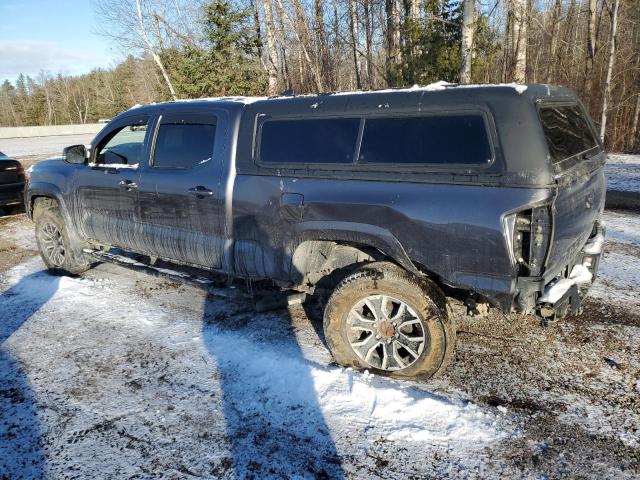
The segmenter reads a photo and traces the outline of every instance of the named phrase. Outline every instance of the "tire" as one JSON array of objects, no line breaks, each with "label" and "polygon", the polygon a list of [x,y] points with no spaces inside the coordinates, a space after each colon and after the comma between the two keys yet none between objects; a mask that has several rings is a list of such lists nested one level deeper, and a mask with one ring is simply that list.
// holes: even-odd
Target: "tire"
[{"label": "tire", "polygon": [[410,377],[428,379],[441,373],[452,360],[455,343],[455,324],[448,316],[445,295],[432,281],[418,277],[390,262],[375,262],[360,267],[341,282],[330,297],[324,312],[324,331],[328,346],[336,362],[341,365],[358,369],[366,369],[378,374],[402,378]]},{"label": "tire", "polygon": [[57,202],[47,198],[38,198],[34,204],[33,217],[35,224],[35,230],[36,240],[41,258],[50,272],[65,275],[76,275],[82,273],[90,268],[90,264],[82,252],[81,247],[73,241],[59,209]]}]

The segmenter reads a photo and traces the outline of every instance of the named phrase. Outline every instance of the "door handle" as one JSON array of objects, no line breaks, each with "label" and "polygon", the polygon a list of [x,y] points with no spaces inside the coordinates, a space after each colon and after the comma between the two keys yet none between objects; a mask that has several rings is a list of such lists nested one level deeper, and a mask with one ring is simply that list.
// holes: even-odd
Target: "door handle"
[{"label": "door handle", "polygon": [[138,187],[137,183],[134,182],[130,180],[124,179],[126,180],[121,180],[119,183],[120,188],[128,190],[137,189]]},{"label": "door handle", "polygon": [[189,193],[199,198],[203,198],[207,196],[213,196],[213,191],[203,186],[195,186],[197,187],[189,188]]}]

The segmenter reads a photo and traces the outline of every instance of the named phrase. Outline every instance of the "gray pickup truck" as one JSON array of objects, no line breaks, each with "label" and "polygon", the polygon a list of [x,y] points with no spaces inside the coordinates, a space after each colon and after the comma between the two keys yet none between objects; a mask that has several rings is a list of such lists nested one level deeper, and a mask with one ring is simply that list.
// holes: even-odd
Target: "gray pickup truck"
[{"label": "gray pickup truck", "polygon": [[88,146],[66,147],[63,159],[41,162],[33,168],[26,191],[26,210],[35,222],[37,240],[45,265],[55,271],[77,275],[91,266],[91,253],[114,248],[242,278],[271,280],[282,287],[325,296],[324,328],[328,345],[337,363],[391,375],[429,377],[443,370],[454,350],[455,326],[446,302],[456,296],[473,309],[482,301],[507,313],[518,312],[551,319],[579,313],[582,298],[595,277],[604,240],[600,219],[605,200],[605,152],[585,109],[574,93],[566,88],[543,85],[460,86],[438,84],[424,88],[317,95],[182,101],[134,107],[110,121]]}]

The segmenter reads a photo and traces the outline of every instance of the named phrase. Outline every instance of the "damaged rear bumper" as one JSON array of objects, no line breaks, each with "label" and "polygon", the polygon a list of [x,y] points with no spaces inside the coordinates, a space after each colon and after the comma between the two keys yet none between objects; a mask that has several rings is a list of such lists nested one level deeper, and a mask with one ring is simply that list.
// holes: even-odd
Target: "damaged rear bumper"
[{"label": "damaged rear bumper", "polygon": [[563,270],[564,274],[546,282],[543,278],[519,277],[518,282],[518,293],[516,309],[521,313],[534,314],[546,319],[559,319],[571,314],[580,314],[583,299],[595,279],[604,247],[604,228],[599,222],[594,229],[594,233],[576,256],[573,262]]}]

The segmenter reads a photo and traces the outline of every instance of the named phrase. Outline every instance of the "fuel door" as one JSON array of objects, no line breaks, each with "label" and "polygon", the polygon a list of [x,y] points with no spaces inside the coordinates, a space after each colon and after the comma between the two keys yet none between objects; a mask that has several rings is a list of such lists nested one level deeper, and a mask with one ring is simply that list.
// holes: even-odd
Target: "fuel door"
[{"label": "fuel door", "polygon": [[292,222],[300,222],[303,218],[304,195],[296,193],[283,193],[280,198],[280,216],[283,221]]}]

